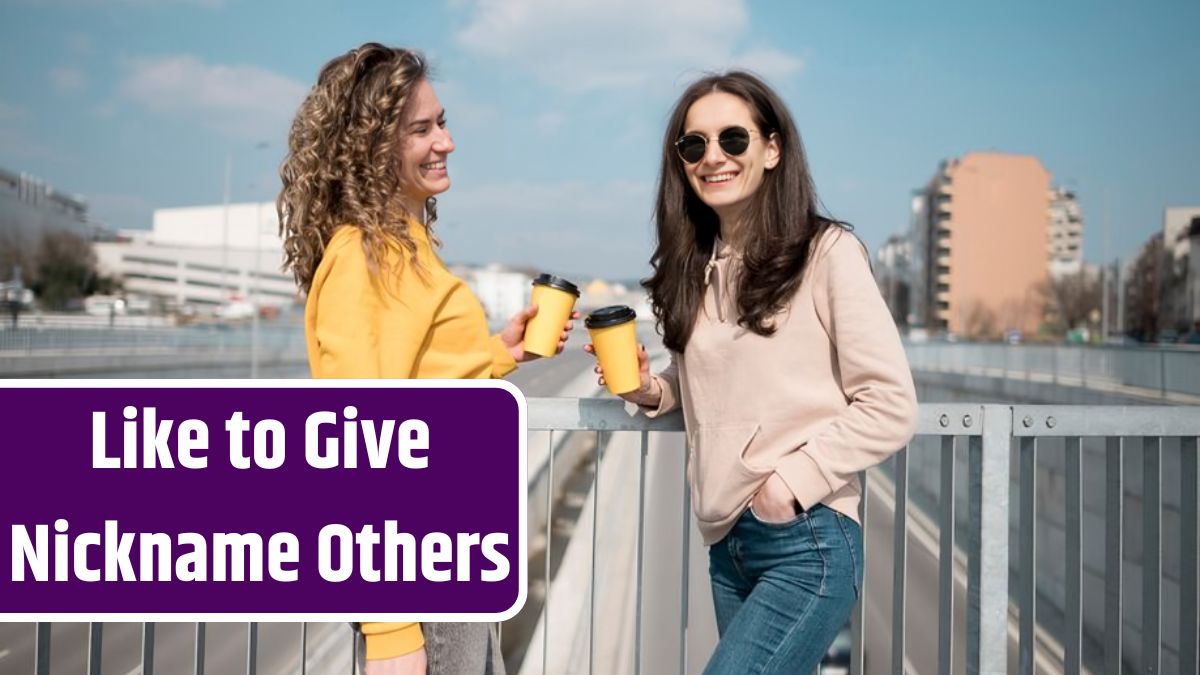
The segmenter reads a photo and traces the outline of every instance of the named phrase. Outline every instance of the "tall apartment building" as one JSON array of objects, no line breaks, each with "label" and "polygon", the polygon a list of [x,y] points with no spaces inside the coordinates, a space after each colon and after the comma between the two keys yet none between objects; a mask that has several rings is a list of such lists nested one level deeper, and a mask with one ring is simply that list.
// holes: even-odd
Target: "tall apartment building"
[{"label": "tall apartment building", "polygon": [[1047,277],[1051,193],[1050,174],[1036,157],[992,152],[971,152],[960,158],[943,162],[934,176],[917,195],[924,203],[914,210],[914,241],[924,244],[919,258],[923,259],[921,286],[924,292],[924,323],[927,328],[980,337],[993,337],[1013,328],[1032,335],[1043,318],[1038,287]]},{"label": "tall apartment building", "polygon": [[1083,221],[1081,209],[1074,193],[1064,188],[1056,187],[1051,189],[1050,200],[1050,208],[1049,273],[1055,277],[1077,274],[1083,270],[1082,246],[1083,242]]}]

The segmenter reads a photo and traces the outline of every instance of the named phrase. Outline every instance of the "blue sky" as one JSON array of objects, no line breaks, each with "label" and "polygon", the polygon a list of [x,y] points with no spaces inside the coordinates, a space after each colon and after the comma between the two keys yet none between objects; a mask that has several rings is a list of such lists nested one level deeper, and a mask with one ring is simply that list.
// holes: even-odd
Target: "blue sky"
[{"label": "blue sky", "polygon": [[448,261],[523,263],[576,277],[644,275],[652,241],[650,217],[662,127],[674,97],[704,69],[747,66],[761,73],[784,95],[802,131],[822,201],[835,216],[851,221],[872,248],[907,225],[909,193],[932,176],[939,160],[977,149],[1037,154],[1058,182],[1077,190],[1085,213],[1085,257],[1102,259],[1108,221],[1108,256],[1128,256],[1161,224],[1163,206],[1200,203],[1200,2],[1117,3],[1113,2],[859,3],[680,0],[538,0],[328,3],[233,0],[5,0],[0,12],[0,166],[31,173],[88,199],[95,217],[115,227],[149,227],[153,208],[220,203],[226,152],[234,157],[233,198],[273,200],[288,122],[323,62],[367,40],[421,48],[436,64],[438,89],[458,146],[449,166],[454,186],[440,201],[440,230]]}]

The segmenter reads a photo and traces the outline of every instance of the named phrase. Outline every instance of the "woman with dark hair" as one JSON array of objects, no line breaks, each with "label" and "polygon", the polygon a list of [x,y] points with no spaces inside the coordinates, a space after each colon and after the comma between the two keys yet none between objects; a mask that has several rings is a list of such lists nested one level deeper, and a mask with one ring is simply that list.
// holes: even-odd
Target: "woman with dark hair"
[{"label": "woman with dark hair", "polygon": [[747,72],[707,76],[691,85],[676,104],[664,138],[656,211],[657,246],[652,259],[654,274],[644,283],[672,362],[664,371],[651,376],[644,348],[640,352],[642,387],[622,397],[645,407],[651,417],[682,406],[689,447],[688,472],[699,529],[709,549],[711,582],[720,639],[706,673],[799,673],[812,671],[849,616],[860,592],[863,571],[859,473],[881,462],[908,442],[915,430],[916,395],[899,336],[874,281],[865,248],[844,224],[821,214],[799,134],[784,103],[764,82]]},{"label": "woman with dark hair", "polygon": [[[415,51],[368,43],[326,63],[291,126],[288,154],[281,169],[283,188],[277,202],[286,264],[307,294],[305,325],[308,359],[314,378],[500,378],[536,355],[523,351],[524,326],[538,311],[533,305],[517,313],[500,333],[490,337],[484,309],[465,283],[447,270],[437,254],[431,227],[436,219],[436,196],[451,186],[446,161],[456,147],[446,125],[445,113],[431,85],[425,60]],[[367,675],[433,674],[440,675],[476,675],[504,672],[498,641],[491,623],[364,623]],[[566,324],[557,348],[561,351],[572,324]]]}]

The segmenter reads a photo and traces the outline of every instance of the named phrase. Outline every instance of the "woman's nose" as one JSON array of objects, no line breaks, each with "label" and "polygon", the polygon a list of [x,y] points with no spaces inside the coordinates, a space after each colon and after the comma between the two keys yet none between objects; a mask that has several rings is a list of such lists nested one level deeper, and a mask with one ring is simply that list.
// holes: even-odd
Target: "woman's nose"
[{"label": "woman's nose", "polygon": [[720,147],[719,142],[714,139],[710,139],[705,146],[705,152],[703,160],[705,164],[717,165],[722,163],[726,160],[726,155]]},{"label": "woman's nose", "polygon": [[448,154],[454,151],[455,145],[451,134],[448,129],[442,129],[440,137],[434,142],[434,149],[439,152]]}]

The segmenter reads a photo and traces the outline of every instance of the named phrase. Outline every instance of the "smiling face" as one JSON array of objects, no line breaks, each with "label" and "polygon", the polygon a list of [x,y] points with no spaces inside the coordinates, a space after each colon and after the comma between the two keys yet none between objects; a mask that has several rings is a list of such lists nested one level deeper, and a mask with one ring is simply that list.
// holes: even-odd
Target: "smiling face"
[{"label": "smiling face", "polygon": [[[780,157],[778,142],[775,137],[765,138],[758,126],[746,101],[738,96],[723,92],[712,92],[693,102],[686,115],[683,135],[698,134],[708,139],[703,158],[696,163],[688,164],[681,159],[685,173],[694,193],[720,217],[723,234],[728,237],[727,228],[735,227],[738,219],[749,200],[761,186],[766,172],[778,164]],[[728,156],[716,141],[722,130],[737,126],[750,131],[749,145],[741,155]]]},{"label": "smiling face", "polygon": [[423,79],[412,89],[412,100],[407,118],[402,125],[402,141],[400,147],[400,186],[406,205],[414,215],[420,216],[425,202],[428,198],[446,191],[450,186],[446,159],[455,148],[452,137],[446,127],[445,113],[429,81]]}]

